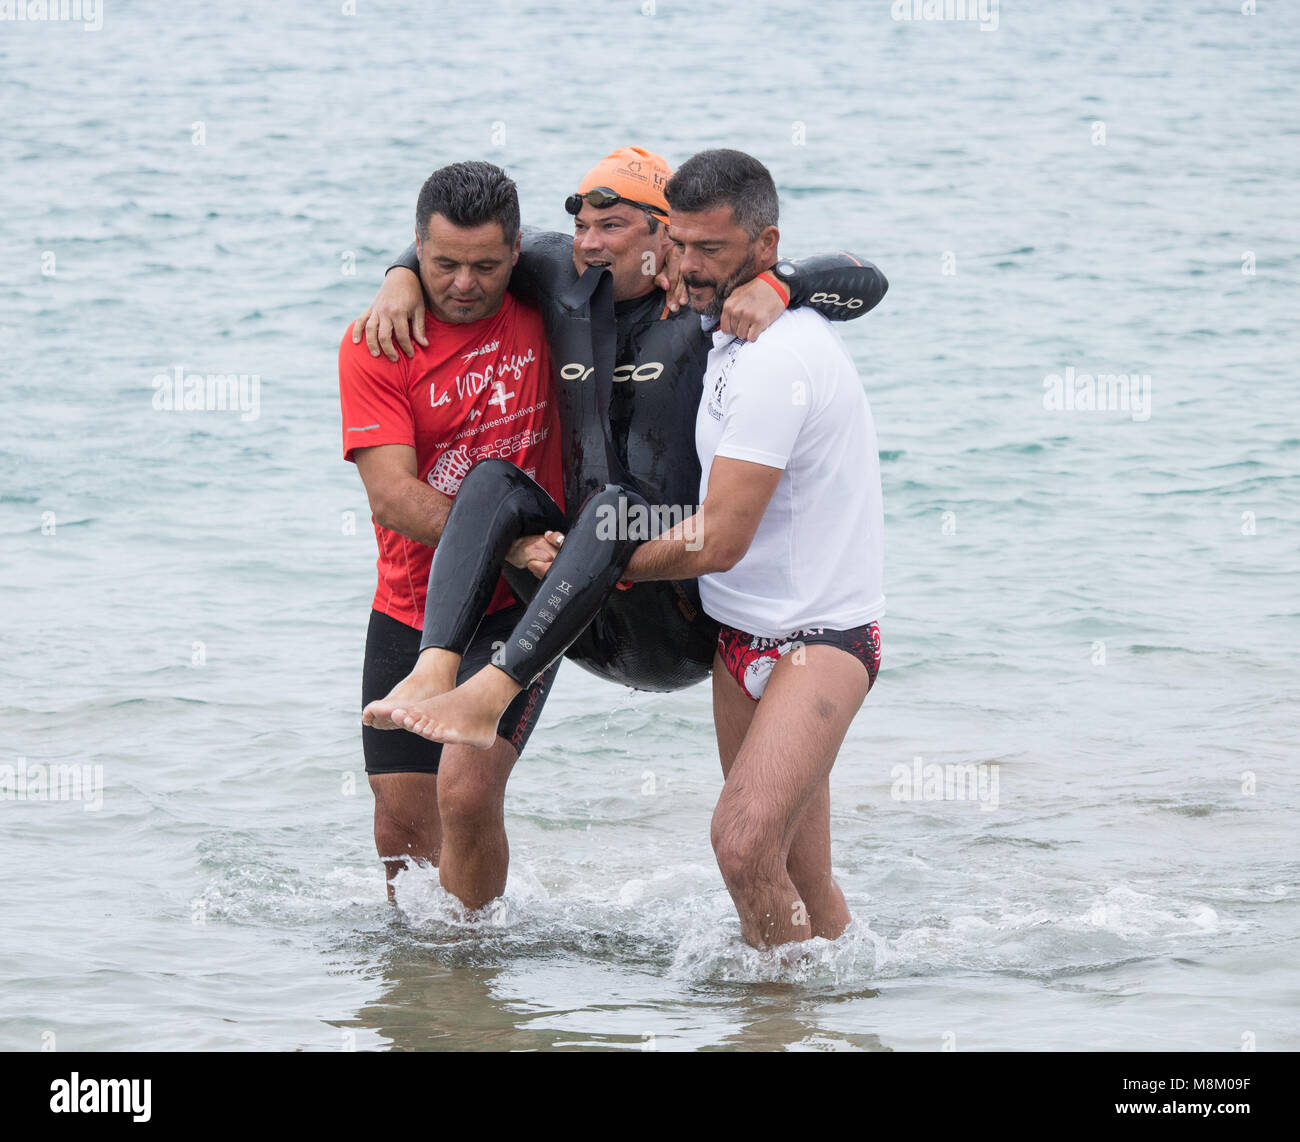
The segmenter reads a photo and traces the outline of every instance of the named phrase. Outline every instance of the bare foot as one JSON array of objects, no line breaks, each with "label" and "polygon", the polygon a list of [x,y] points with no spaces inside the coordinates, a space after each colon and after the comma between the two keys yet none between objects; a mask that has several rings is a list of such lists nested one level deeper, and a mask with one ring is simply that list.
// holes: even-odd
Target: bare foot
[{"label": "bare foot", "polygon": [[384,699],[372,701],[363,710],[362,723],[377,729],[394,730],[404,728],[392,720],[392,712],[399,707],[408,707],[421,700],[445,693],[454,689],[461,656],[439,648],[430,648],[419,655],[415,666],[411,673],[396,685]]},{"label": "bare foot", "polygon": [[394,723],[429,740],[450,744],[462,744],[481,749],[490,749],[495,741],[498,721],[522,687],[497,667],[487,666],[450,692],[402,706],[394,706],[390,715]]}]

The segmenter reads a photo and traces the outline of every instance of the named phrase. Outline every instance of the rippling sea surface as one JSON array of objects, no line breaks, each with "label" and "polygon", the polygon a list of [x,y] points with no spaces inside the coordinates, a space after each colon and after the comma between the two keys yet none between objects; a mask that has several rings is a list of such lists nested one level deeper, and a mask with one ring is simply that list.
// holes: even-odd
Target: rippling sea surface
[{"label": "rippling sea surface", "polygon": [[[421,4],[388,0],[213,4],[103,1],[102,24],[0,20],[0,379],[6,435],[0,454],[0,768],[0,865],[0,1049],[264,1049],[1190,1049],[1300,1049],[1297,850],[1300,599],[1300,430],[1295,381],[1300,284],[1300,119],[1296,89],[1300,7],[1226,2],[1002,4],[996,23],[894,20],[887,2],[785,3]],[[846,935],[782,958],[747,949],[708,847],[708,821],[720,784],[706,686],[667,696],[625,692],[567,665],[507,794],[512,869],[504,905],[473,922],[457,914],[430,869],[402,873],[396,909],[386,903],[360,749],[357,700],[375,551],[360,479],[340,457],[336,344],[410,234],[418,185],[437,165],[477,156],[509,168],[530,222],[563,229],[562,199],[597,157],[632,142],[680,160],[707,146],[734,145],[767,161],[781,191],[784,252],[848,248],[878,263],[892,284],[879,309],[846,329],[880,435],[887,532],[885,665],[832,774],[834,865],[856,920]],[[153,377],[176,371],[258,376],[257,413],[155,410]],[[1149,404],[1100,410],[1048,406],[1065,374],[1149,377]],[[54,765],[86,766],[99,796],[18,799],[16,786]],[[939,796],[926,766],[978,765],[983,801]]]}]

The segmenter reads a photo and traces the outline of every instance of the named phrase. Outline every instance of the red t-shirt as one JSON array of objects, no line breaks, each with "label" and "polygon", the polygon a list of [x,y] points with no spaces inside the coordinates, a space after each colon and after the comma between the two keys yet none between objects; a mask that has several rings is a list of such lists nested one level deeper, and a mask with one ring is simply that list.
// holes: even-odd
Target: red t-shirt
[{"label": "red t-shirt", "polygon": [[[542,321],[538,311],[518,304],[508,293],[496,315],[467,324],[447,324],[426,312],[427,349],[416,344],[414,359],[372,357],[365,343],[353,344],[350,328],[341,341],[339,362],[344,458],[352,462],[357,449],[401,443],[416,448],[418,477],[451,498],[474,462],[487,456],[508,460],[534,478],[563,507],[562,473],[558,421]],[[434,549],[376,524],[378,583],[373,608],[414,628],[422,628],[429,571]],[[502,579],[489,605],[489,613],[514,604],[514,597]]]}]

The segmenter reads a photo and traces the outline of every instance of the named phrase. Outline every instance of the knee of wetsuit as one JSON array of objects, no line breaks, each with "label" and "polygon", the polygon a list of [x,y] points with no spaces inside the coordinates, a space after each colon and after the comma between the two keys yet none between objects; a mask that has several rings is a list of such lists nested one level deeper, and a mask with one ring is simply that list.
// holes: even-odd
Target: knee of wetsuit
[{"label": "knee of wetsuit", "polygon": [[648,536],[640,534],[650,512],[649,503],[634,489],[609,483],[588,497],[577,520],[565,533],[563,547],[550,573],[529,601],[527,611],[516,630],[525,633],[506,642],[494,664],[525,688],[567,649],[596,616],[636,548]]},{"label": "knee of wetsuit", "polygon": [[517,466],[505,460],[497,458],[485,458],[477,461],[469,469],[456,493],[458,497],[468,492],[472,495],[480,491],[488,494],[501,495],[509,488],[529,479]]},{"label": "knee of wetsuit", "polygon": [[[455,494],[456,503],[466,505],[460,509],[476,516],[493,514],[503,506],[518,518],[520,525],[540,526],[540,520],[536,519],[538,497],[549,498],[533,479],[515,465],[503,459],[485,458],[475,463],[468,471]],[[517,531],[513,534],[502,533],[509,544],[515,537]],[[561,516],[557,507],[556,516]]]},{"label": "knee of wetsuit", "polygon": [[613,561],[619,572],[626,564],[636,547],[651,537],[649,523],[652,517],[651,507],[644,497],[633,488],[615,484],[607,484],[587,498],[577,522],[566,537],[566,542],[580,537],[583,545],[593,544],[597,547],[610,547],[614,553]]},{"label": "knee of wetsuit", "polygon": [[[611,483],[592,493],[584,503],[580,516],[596,515],[598,521],[603,518],[625,525],[639,517],[649,517],[650,505],[640,493],[631,487]],[[619,528],[620,533],[628,530],[628,525]]]}]

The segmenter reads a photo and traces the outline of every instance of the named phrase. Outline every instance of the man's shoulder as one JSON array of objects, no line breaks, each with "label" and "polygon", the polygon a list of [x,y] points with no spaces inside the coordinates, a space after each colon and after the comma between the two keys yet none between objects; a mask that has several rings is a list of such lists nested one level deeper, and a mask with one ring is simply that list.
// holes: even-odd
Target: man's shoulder
[{"label": "man's shoulder", "polygon": [[832,323],[816,310],[803,306],[785,309],[754,344],[759,345],[766,341],[772,345],[790,349],[806,348],[812,350],[822,345],[834,343],[835,335]]},{"label": "man's shoulder", "polygon": [[[383,353],[372,357],[364,336],[359,343],[353,343],[351,323],[342,336],[339,351],[339,369],[341,379],[364,378],[402,381],[407,374],[409,361],[400,351],[397,362],[391,361]],[[422,347],[417,344],[416,348],[417,360]]]},{"label": "man's shoulder", "polygon": [[543,294],[554,294],[566,288],[577,280],[577,272],[573,264],[572,236],[525,226],[522,230],[520,258],[515,271],[525,274]]},{"label": "man's shoulder", "polygon": [[804,307],[786,310],[753,342],[748,344],[746,355],[757,364],[767,361],[789,364],[793,359],[808,369],[829,363],[838,365],[851,360],[833,323],[817,311]]},{"label": "man's shoulder", "polygon": [[548,231],[526,225],[521,227],[521,253],[542,261],[552,262],[558,265],[564,263],[572,266],[572,251],[573,237],[560,232]]},{"label": "man's shoulder", "polygon": [[380,372],[396,370],[401,362],[391,362],[382,353],[377,357],[371,356],[364,334],[359,342],[353,342],[352,327],[350,323],[344,331],[339,345],[339,358],[340,370],[346,366],[354,370],[362,370],[368,372]]},{"label": "man's shoulder", "polygon": [[499,319],[523,328],[535,327],[540,330],[542,326],[542,315],[539,307],[519,299],[507,291],[497,315]]},{"label": "man's shoulder", "polygon": [[752,342],[743,342],[737,359],[748,368],[760,368],[768,366],[789,366],[792,359],[805,363],[819,354],[825,338],[829,333],[829,322],[814,311],[799,308],[786,310]]},{"label": "man's shoulder", "polygon": [[519,300],[508,293],[498,316],[504,322],[496,326],[499,335],[510,339],[521,353],[526,349],[531,349],[535,355],[535,359],[543,363],[543,368],[549,368],[549,361],[545,322],[541,311],[538,307]]}]

